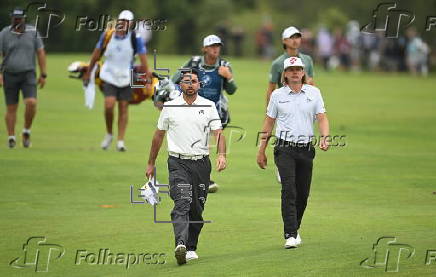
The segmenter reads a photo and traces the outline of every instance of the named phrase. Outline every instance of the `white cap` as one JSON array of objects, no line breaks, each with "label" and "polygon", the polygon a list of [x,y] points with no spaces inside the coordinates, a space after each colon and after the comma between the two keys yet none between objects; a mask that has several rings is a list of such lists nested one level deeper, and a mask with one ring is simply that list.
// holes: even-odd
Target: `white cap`
[{"label": "white cap", "polygon": [[290,38],[291,36],[295,34],[300,34],[301,36],[301,32],[298,29],[293,26],[291,26],[287,28],[283,31],[282,35],[282,39]]},{"label": "white cap", "polygon": [[218,36],[214,35],[210,35],[206,37],[205,37],[203,41],[203,47],[205,47],[215,44],[221,44],[221,45],[223,44],[221,40]]},{"label": "white cap", "polygon": [[134,19],[134,17],[133,13],[129,10],[125,10],[121,11],[121,12],[118,17],[118,20],[126,20],[130,21]]},{"label": "white cap", "polygon": [[284,70],[289,67],[303,67],[304,69],[304,64],[300,58],[296,57],[291,57],[286,59],[285,58],[283,66]]}]

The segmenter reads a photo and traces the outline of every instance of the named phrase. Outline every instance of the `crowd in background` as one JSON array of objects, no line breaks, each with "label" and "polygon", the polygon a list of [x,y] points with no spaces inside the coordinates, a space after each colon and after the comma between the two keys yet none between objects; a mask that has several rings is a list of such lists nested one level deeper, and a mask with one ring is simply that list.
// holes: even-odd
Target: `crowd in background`
[{"label": "crowd in background", "polygon": [[[415,28],[406,29],[404,36],[396,38],[387,38],[384,32],[366,33],[360,31],[360,27],[357,21],[351,21],[343,28],[329,28],[322,26],[315,32],[306,28],[302,28],[302,37],[301,52],[312,56],[317,64],[321,65],[327,71],[337,70],[348,71],[371,71],[404,72],[426,76],[429,72],[430,54],[430,47],[418,34]],[[275,29],[271,19],[267,18],[255,34],[255,41],[256,55],[265,60],[271,60],[281,53],[282,49],[277,49],[277,39],[280,39],[278,34],[280,30]],[[241,26],[233,26],[228,21],[216,26],[214,31],[221,38],[224,43],[222,50],[223,55],[244,56],[243,46],[247,35]],[[149,40],[152,32],[139,30],[136,32],[142,36],[145,41]]]},{"label": "crowd in background", "polygon": [[[303,37],[301,48],[302,53],[311,55],[326,71],[336,70],[353,71],[372,71],[403,72],[408,71],[414,74],[428,75],[429,67],[430,48],[427,43],[423,41],[414,28],[410,28],[406,30],[405,35],[397,38],[386,38],[384,32],[368,33],[361,32],[357,21],[349,21],[345,28],[341,28],[329,29],[325,27],[320,27],[315,33],[308,29],[302,29]],[[267,60],[272,59],[279,53],[274,46],[277,36],[271,22],[265,22],[256,33],[256,43],[257,55]]]}]

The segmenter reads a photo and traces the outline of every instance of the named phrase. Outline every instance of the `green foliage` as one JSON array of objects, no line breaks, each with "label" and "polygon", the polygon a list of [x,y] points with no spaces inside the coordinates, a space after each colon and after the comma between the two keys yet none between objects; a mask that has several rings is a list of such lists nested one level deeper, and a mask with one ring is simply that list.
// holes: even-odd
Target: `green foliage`
[{"label": "green foliage", "polygon": [[346,24],[349,20],[349,19],[344,13],[344,12],[337,8],[336,8],[331,7],[324,11],[320,11],[318,14],[319,22],[324,25],[333,29],[340,28],[346,25]]},{"label": "green foliage", "polygon": [[[231,28],[235,26],[243,28],[246,32],[246,39],[244,43],[244,54],[254,56],[255,32],[267,17],[271,18],[274,26],[274,34],[277,40],[277,50],[281,52],[279,36],[283,28],[292,25],[302,28],[310,28],[314,30],[322,23],[332,29],[339,27],[344,27],[347,21],[353,19],[357,20],[361,26],[369,23],[373,11],[381,2],[377,0],[359,1],[339,0],[311,1],[283,0],[224,0],[220,1],[210,0],[131,0],[127,1],[109,0],[47,0],[47,7],[58,9],[64,12],[66,16],[65,21],[59,26],[50,30],[50,35],[46,42],[48,51],[76,52],[81,51],[91,52],[100,32],[86,31],[75,32],[75,27],[78,16],[87,16],[91,18],[97,18],[102,14],[110,15],[115,18],[122,9],[131,9],[135,14],[136,18],[144,18],[163,19],[167,20],[167,31],[154,32],[150,47],[159,49],[160,53],[177,53],[192,54],[196,53],[201,45],[201,39],[204,35],[215,31],[218,24],[228,24]],[[428,1],[397,1],[397,8],[413,12],[416,16],[413,27],[431,44],[436,41],[435,30],[428,32],[424,31],[427,16],[435,15],[436,0]],[[3,0],[0,12],[0,23],[2,27],[10,24],[9,13],[14,6],[26,7],[29,1],[23,0]]]}]

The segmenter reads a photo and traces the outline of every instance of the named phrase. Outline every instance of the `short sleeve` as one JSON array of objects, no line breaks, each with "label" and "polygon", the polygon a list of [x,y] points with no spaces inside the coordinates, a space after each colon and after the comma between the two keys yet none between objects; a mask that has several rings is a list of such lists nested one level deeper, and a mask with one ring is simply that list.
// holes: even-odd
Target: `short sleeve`
[{"label": "short sleeve", "polygon": [[158,120],[157,127],[160,131],[161,130],[167,131],[169,128],[169,123],[168,112],[166,107],[163,107],[162,111],[161,112]]},{"label": "short sleeve", "polygon": [[144,41],[140,36],[136,36],[136,44],[137,54],[146,54],[146,47]]},{"label": "short sleeve", "polygon": [[44,48],[44,45],[40,35],[39,32],[36,32],[35,48],[36,50]]},{"label": "short sleeve", "polygon": [[272,118],[277,118],[277,113],[278,113],[276,100],[273,94],[272,93],[270,100],[268,104],[266,115]]},{"label": "short sleeve", "polygon": [[215,105],[213,105],[209,108],[211,109],[210,113],[209,124],[211,130],[215,130],[222,129],[222,127],[221,120],[219,116],[216,108]]},{"label": "short sleeve", "polygon": [[319,93],[315,106],[315,114],[325,113],[326,111],[323,99],[321,94]]},{"label": "short sleeve", "polygon": [[105,32],[103,32],[100,36],[100,37],[97,43],[95,48],[100,49],[102,49],[105,36]]},{"label": "short sleeve", "polygon": [[276,62],[273,62],[271,68],[269,78],[270,83],[275,83],[276,85],[280,77],[280,73],[277,69],[277,67]]},{"label": "short sleeve", "polygon": [[307,72],[307,75],[312,78],[314,77],[314,67],[312,58],[309,56],[307,56],[309,65]]}]

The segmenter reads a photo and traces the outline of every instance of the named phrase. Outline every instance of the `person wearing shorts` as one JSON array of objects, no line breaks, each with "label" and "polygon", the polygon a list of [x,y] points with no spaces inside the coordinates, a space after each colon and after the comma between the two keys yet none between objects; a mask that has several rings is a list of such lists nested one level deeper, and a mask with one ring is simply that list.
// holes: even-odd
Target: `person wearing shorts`
[{"label": "person wearing shorts", "polygon": [[100,78],[104,83],[102,88],[105,99],[105,110],[106,134],[101,144],[102,149],[105,150],[109,148],[113,139],[113,130],[114,108],[118,101],[118,134],[116,147],[118,151],[123,152],[127,150],[124,140],[128,119],[128,106],[132,96],[132,89],[130,83],[134,56],[137,54],[141,62],[142,70],[146,73],[148,80],[151,74],[148,70],[145,45],[142,39],[136,36],[135,32],[131,30],[133,25],[133,13],[128,10],[124,10],[119,15],[115,29],[109,30],[102,33],[94,51],[87,71],[83,77],[85,85],[89,82],[90,74],[96,63],[104,54],[105,60],[100,72]]},{"label": "person wearing shorts", "polygon": [[[37,83],[42,88],[45,84],[47,76],[46,65],[46,57],[43,43],[40,36],[37,32],[35,27],[25,23],[26,14],[24,9],[16,8],[11,13],[11,25],[3,28],[0,34],[0,51],[3,57],[0,73],[0,86],[3,86],[7,111],[6,109],[5,119],[8,136],[8,147],[13,149],[16,145],[15,129],[16,121],[16,115],[18,107],[20,91],[25,105],[24,124],[24,128],[22,132],[22,141],[24,148],[31,147],[30,132],[36,112],[37,100]],[[37,57],[39,68],[39,76],[37,79],[35,57]]]}]

